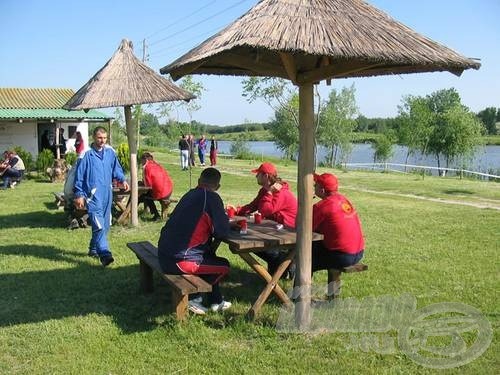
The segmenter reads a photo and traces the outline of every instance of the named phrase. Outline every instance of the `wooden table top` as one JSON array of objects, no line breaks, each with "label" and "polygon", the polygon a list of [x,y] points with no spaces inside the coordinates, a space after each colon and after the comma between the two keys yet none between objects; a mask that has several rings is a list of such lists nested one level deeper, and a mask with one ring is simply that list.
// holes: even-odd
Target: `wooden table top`
[{"label": "wooden table top", "polygon": [[[118,195],[130,195],[131,193],[131,189],[127,191],[121,188],[113,187],[113,194]],[[148,186],[138,186],[138,193],[139,195],[146,192],[151,190],[152,188]]]},{"label": "wooden table top", "polygon": [[[231,251],[236,252],[251,252],[279,247],[293,247],[296,242],[296,232],[292,229],[288,229],[284,227],[278,227],[278,223],[271,220],[262,220],[262,223],[256,225],[253,221],[253,218],[239,217],[235,217],[231,222],[231,230],[229,236],[223,241],[229,244]],[[240,234],[239,227],[236,222],[246,218],[248,227],[247,234]],[[323,240],[323,235],[313,232],[313,241]]]}]

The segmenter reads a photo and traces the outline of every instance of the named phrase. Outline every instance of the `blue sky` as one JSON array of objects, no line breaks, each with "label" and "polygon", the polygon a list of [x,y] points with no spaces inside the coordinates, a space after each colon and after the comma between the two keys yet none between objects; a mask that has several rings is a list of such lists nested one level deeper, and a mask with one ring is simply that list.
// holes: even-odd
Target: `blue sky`
[{"label": "blue sky", "polygon": [[[0,0],[0,87],[70,88],[77,90],[105,64],[115,51],[123,37],[133,41],[136,55],[142,59],[142,40],[146,39],[149,56],[148,64],[157,71],[243,14],[258,1],[254,0],[134,0],[90,0],[82,1],[64,0]],[[481,58],[482,67],[479,71],[470,70],[457,77],[449,73],[432,73],[333,81],[331,86],[320,85],[321,94],[325,99],[331,89],[355,84],[357,103],[362,114],[368,117],[382,117],[395,116],[403,95],[427,95],[437,90],[454,87],[458,90],[464,104],[475,112],[491,106],[500,107],[500,27],[498,23],[500,0],[369,0],[368,2],[420,33],[445,45],[468,57]],[[195,76],[207,89],[200,102],[202,108],[194,114],[193,119],[210,124],[226,125],[250,121],[263,122],[272,119],[272,111],[263,103],[248,104],[242,96],[241,77]],[[187,120],[187,115],[181,112],[178,119]]]}]

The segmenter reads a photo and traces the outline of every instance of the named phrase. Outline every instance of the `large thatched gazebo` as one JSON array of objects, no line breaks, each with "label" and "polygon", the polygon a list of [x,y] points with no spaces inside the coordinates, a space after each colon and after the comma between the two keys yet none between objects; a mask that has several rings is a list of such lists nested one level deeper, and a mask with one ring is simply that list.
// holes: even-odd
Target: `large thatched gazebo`
[{"label": "large thatched gazebo", "polygon": [[468,68],[478,69],[481,65],[476,61],[462,56],[456,52],[419,34],[362,0],[262,0],[240,18],[184,55],[160,70],[162,74],[170,73],[174,80],[188,74],[208,74],[250,76],[273,76],[288,79],[298,86],[300,99],[299,129],[300,135],[298,173],[298,191],[299,209],[297,230],[298,260],[299,269],[296,284],[301,292],[295,309],[296,321],[300,329],[307,328],[310,320],[311,253],[312,225],[312,177],[314,165],[313,84],[323,80],[351,77],[365,77],[408,73],[448,71],[458,75]]},{"label": "large thatched gazebo", "polygon": [[139,60],[133,53],[133,47],[131,42],[124,39],[117,50],[108,62],[65,104],[64,108],[73,110],[124,106],[127,134],[130,153],[131,185],[132,192],[131,197],[131,219],[133,227],[138,225],[137,206],[138,195],[137,180],[137,126],[132,120],[131,105],[181,100],[189,101],[194,98],[192,94],[178,87],[159,75],[153,70]]}]

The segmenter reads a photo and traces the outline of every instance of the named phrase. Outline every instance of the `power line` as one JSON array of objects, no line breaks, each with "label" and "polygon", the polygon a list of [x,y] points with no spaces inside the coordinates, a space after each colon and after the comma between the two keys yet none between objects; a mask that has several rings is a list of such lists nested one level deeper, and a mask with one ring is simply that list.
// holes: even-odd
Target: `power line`
[{"label": "power line", "polygon": [[218,26],[212,29],[206,31],[193,37],[184,40],[178,43],[173,44],[161,49],[157,50],[152,53],[149,53],[148,56],[152,57],[156,57],[166,55],[165,51],[166,52],[171,52],[173,47],[174,48],[179,46],[183,46],[187,43],[191,41],[207,35],[207,34],[211,34],[212,32],[220,30],[226,26],[227,26],[227,24],[223,26]]},{"label": "power line", "polygon": [[198,13],[216,2],[216,0],[214,0],[209,3],[196,10],[190,14],[186,16],[181,17],[177,20],[149,35],[144,38],[144,39],[148,39],[157,34],[168,29],[173,26]]},{"label": "power line", "polygon": [[152,46],[175,36],[188,30],[195,26],[199,25],[219,15],[224,13],[249,0],[241,0],[235,4],[216,13],[208,17],[186,27],[176,32],[158,40],[152,43],[150,43],[150,46]]}]

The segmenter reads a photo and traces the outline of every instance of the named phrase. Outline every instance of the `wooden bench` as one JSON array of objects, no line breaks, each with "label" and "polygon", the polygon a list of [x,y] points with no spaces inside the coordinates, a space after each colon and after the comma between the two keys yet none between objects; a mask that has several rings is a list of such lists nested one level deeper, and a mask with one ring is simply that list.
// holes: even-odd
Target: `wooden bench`
[{"label": "wooden bench", "polygon": [[168,215],[168,211],[170,204],[175,203],[179,202],[177,201],[179,200],[171,198],[167,198],[165,199],[161,199],[159,200],[161,207],[161,216],[164,221],[166,219]]},{"label": "wooden bench", "polygon": [[140,284],[141,288],[144,293],[149,293],[153,291],[153,271],[156,271],[169,285],[172,291],[172,303],[177,320],[184,320],[187,314],[188,302],[188,295],[200,292],[209,292],[213,289],[211,285],[199,277],[194,275],[172,275],[163,273],[160,266],[158,256],[158,252],[157,248],[147,241],[127,243],[127,246],[135,253],[139,260],[140,264]]},{"label": "wooden bench", "polygon": [[340,278],[342,273],[351,273],[362,272],[368,270],[368,266],[362,263],[358,263],[351,266],[338,269],[328,269],[328,284],[327,295],[329,299],[333,299],[339,297],[340,293],[341,286],[341,282]]},{"label": "wooden bench", "polygon": [[55,203],[58,209],[63,209],[65,206],[66,200],[63,192],[53,192],[53,194],[55,198]]}]

